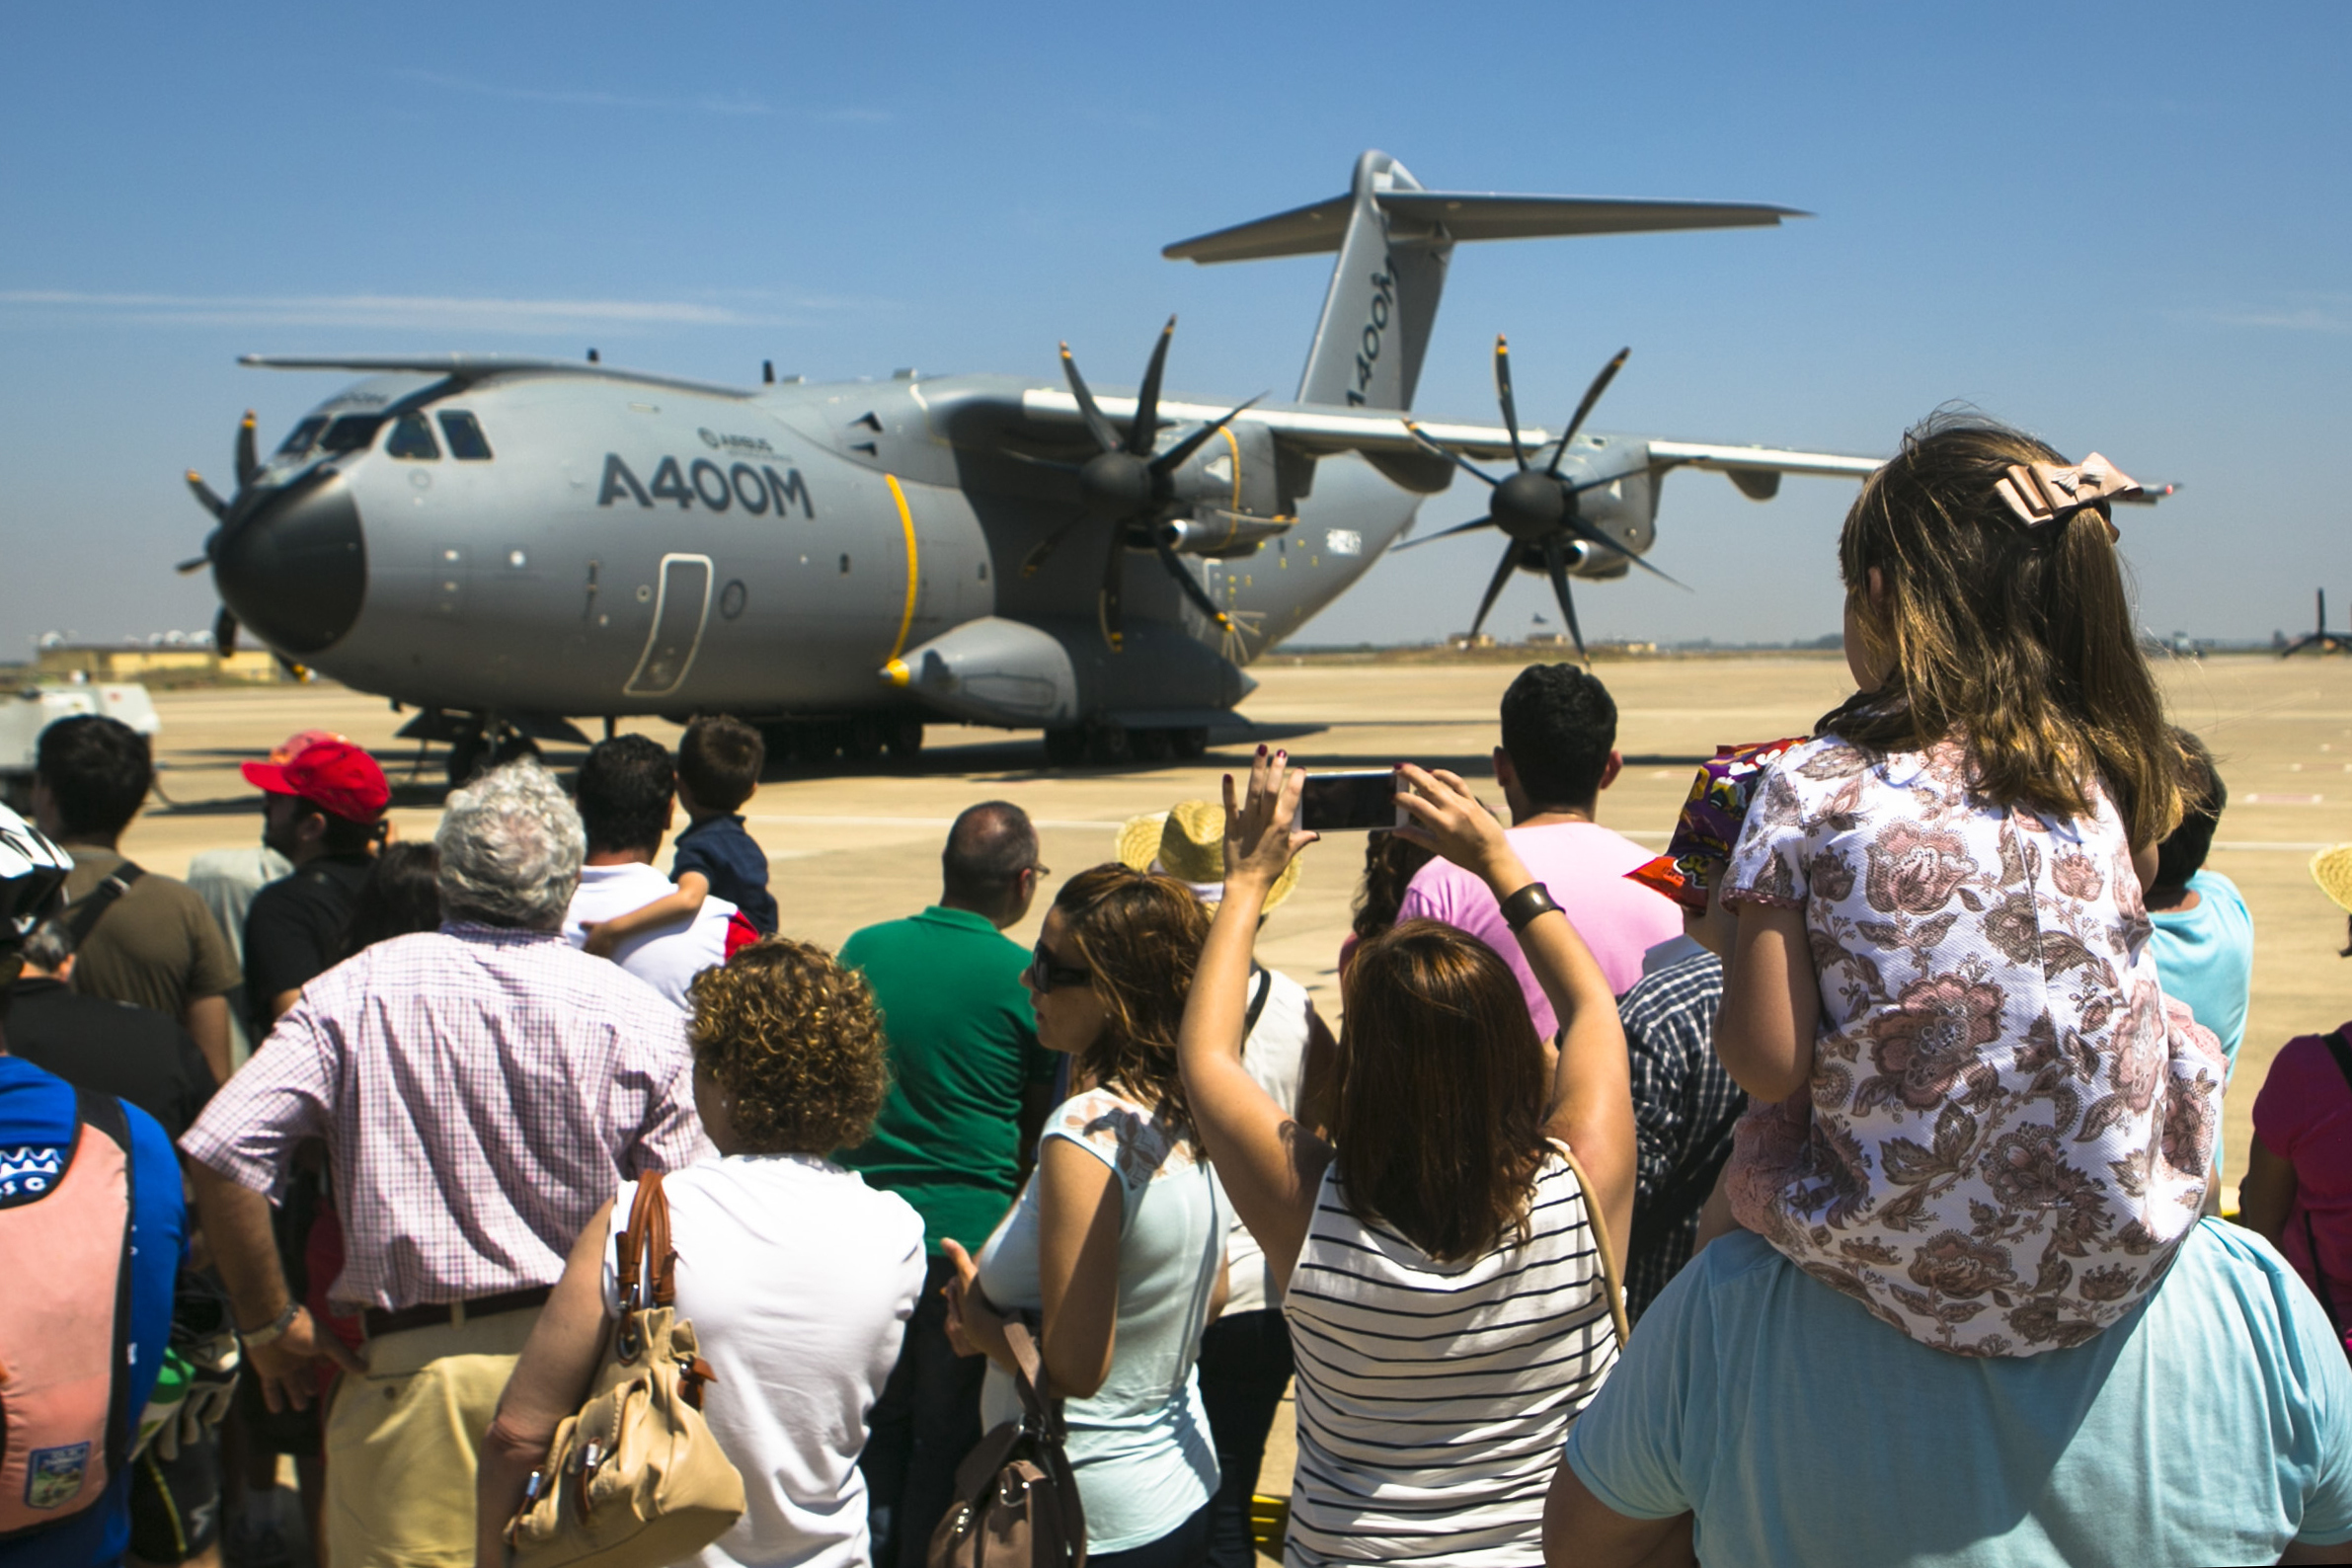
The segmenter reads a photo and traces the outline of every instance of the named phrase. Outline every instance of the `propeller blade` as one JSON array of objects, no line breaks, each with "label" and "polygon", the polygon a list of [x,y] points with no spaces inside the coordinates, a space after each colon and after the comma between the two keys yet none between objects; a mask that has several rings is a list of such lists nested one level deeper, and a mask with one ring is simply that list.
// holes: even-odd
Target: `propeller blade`
[{"label": "propeller blade", "polygon": [[1192,603],[1221,629],[1229,632],[1235,629],[1233,623],[1223,610],[1219,609],[1197,579],[1185,568],[1177,554],[1165,540],[1154,538],[1156,552],[1165,570],[1178,584]]},{"label": "propeller blade", "polygon": [[1126,552],[1125,523],[1120,521],[1110,528],[1104,575],[1098,602],[1098,616],[1104,637],[1112,652],[1123,652],[1123,590],[1124,559]]},{"label": "propeller blade", "polygon": [[225,519],[229,506],[205,483],[197,472],[192,469],[186,472],[186,481],[197,501],[218,520]]},{"label": "propeller blade", "polygon": [[1409,435],[1426,450],[1448,459],[1491,488],[1501,483],[1462,456],[1426,435],[1414,422],[1406,419],[1404,426]]},{"label": "propeller blade", "polygon": [[1394,547],[1399,551],[1411,549],[1456,535],[1494,526],[1491,517],[1482,517],[1445,529],[1437,533],[1412,540]]},{"label": "propeller blade", "polygon": [[235,652],[240,624],[233,612],[223,605],[216,615],[213,630],[215,653],[225,657]]},{"label": "propeller blade", "polygon": [[223,529],[217,527],[206,534],[202,554],[177,564],[175,571],[182,575],[186,575],[204,568],[211,564],[212,555]]},{"label": "propeller blade", "polygon": [[1495,376],[1498,399],[1510,438],[1513,454],[1519,468],[1524,471],[1529,466],[1521,438],[1509,366],[1507,343],[1503,335],[1498,334],[1495,352]]},{"label": "propeller blade", "polygon": [[1556,477],[1559,465],[1570,442],[1629,356],[1630,350],[1627,346],[1606,364],[1589,388],[1555,446],[1546,472]]},{"label": "propeller blade", "polygon": [[1138,391],[1137,410],[1129,431],[1126,449],[1133,455],[1145,458],[1151,453],[1157,431],[1157,405],[1165,361],[1176,323],[1176,317],[1171,314],[1151,354],[1144,378]]},{"label": "propeller blade", "polygon": [[1075,476],[1081,472],[1081,465],[1050,459],[1008,448],[1000,448],[996,449],[1000,455],[1034,466]]},{"label": "propeller blade", "polygon": [[240,491],[251,486],[260,469],[256,448],[256,414],[249,409],[243,416],[236,438],[235,453],[235,470]]},{"label": "propeller blade", "polygon": [[1469,631],[1468,638],[1474,642],[1485,619],[1515,568],[1519,547],[1516,540],[1508,545],[1482,599]]},{"label": "propeller blade", "polygon": [[1066,377],[1080,410],[1082,420],[1103,452],[1118,450],[1121,445],[1119,436],[1099,408],[1078,369],[1065,341],[1060,346],[1060,356]]},{"label": "propeller blade", "polygon": [[1064,523],[1050,533],[1028,552],[1022,563],[1021,574],[1024,578],[1034,577],[1046,561],[1067,534],[1086,518],[1082,514]]},{"label": "propeller blade", "polygon": [[1167,474],[1182,465],[1204,443],[1215,435],[1234,419],[1268,395],[1261,393],[1234,408],[1219,418],[1201,427],[1176,445],[1152,460],[1147,467],[1154,478]]},{"label": "propeller blade", "polygon": [[1590,666],[1590,661],[1575,611],[1565,567],[1564,550],[1557,534],[1546,537],[1543,542],[1545,564],[1558,603],[1575,644],[1580,660]]}]

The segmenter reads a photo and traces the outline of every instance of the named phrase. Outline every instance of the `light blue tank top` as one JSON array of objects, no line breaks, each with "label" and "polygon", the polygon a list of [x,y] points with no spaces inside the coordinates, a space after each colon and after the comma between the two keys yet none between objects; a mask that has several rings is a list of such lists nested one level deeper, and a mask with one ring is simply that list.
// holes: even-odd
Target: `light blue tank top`
[{"label": "light blue tank top", "polygon": [[[1149,1544],[1180,1526],[1215,1494],[1219,1475],[1195,1374],[1195,1363],[1223,1253],[1228,1215],[1208,1167],[1141,1105],[1099,1088],[1071,1098],[1051,1118],[1041,1140],[1063,1138],[1103,1160],[1117,1179],[1124,1201],[1114,1357],[1105,1383],[1091,1398],[1066,1400],[1067,1447],[1084,1507],[1090,1554]],[[1039,1188],[1034,1176],[979,1255],[980,1281],[989,1299],[1006,1309],[1039,1310]],[[991,1365],[982,1398],[983,1427],[1019,1418],[1018,1396],[1007,1373]]]}]

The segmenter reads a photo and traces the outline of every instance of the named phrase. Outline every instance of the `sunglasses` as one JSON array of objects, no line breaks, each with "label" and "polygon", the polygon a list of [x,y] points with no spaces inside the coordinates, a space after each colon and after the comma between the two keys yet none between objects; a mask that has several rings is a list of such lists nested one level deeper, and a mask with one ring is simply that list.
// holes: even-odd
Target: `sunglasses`
[{"label": "sunglasses", "polygon": [[1040,940],[1034,951],[1034,958],[1024,977],[1031,988],[1039,994],[1046,994],[1060,988],[1090,984],[1091,970],[1058,965]]}]

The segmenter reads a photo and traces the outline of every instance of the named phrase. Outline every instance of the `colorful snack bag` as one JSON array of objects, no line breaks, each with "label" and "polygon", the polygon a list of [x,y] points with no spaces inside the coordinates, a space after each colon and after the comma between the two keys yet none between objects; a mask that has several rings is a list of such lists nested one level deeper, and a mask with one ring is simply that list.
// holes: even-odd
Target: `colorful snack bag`
[{"label": "colorful snack bag", "polygon": [[1626,875],[1699,914],[1705,910],[1709,879],[1715,868],[1728,861],[1739,837],[1756,784],[1770,761],[1805,739],[1800,737],[1744,745],[1720,745],[1715,756],[1699,767],[1665,854],[1641,865]]}]

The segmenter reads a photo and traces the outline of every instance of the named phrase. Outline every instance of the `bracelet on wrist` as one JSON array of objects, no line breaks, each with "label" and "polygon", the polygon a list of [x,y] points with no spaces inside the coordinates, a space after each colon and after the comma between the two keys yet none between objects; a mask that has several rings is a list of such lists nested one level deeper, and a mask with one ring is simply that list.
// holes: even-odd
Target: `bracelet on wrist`
[{"label": "bracelet on wrist", "polygon": [[290,1328],[301,1307],[298,1301],[289,1300],[285,1307],[269,1323],[254,1329],[240,1331],[240,1337],[248,1349],[265,1347],[280,1339]]},{"label": "bracelet on wrist", "polygon": [[1551,897],[1546,886],[1540,882],[1530,882],[1500,902],[1498,907],[1509,928],[1516,934],[1542,913],[1560,911],[1560,906]]}]

